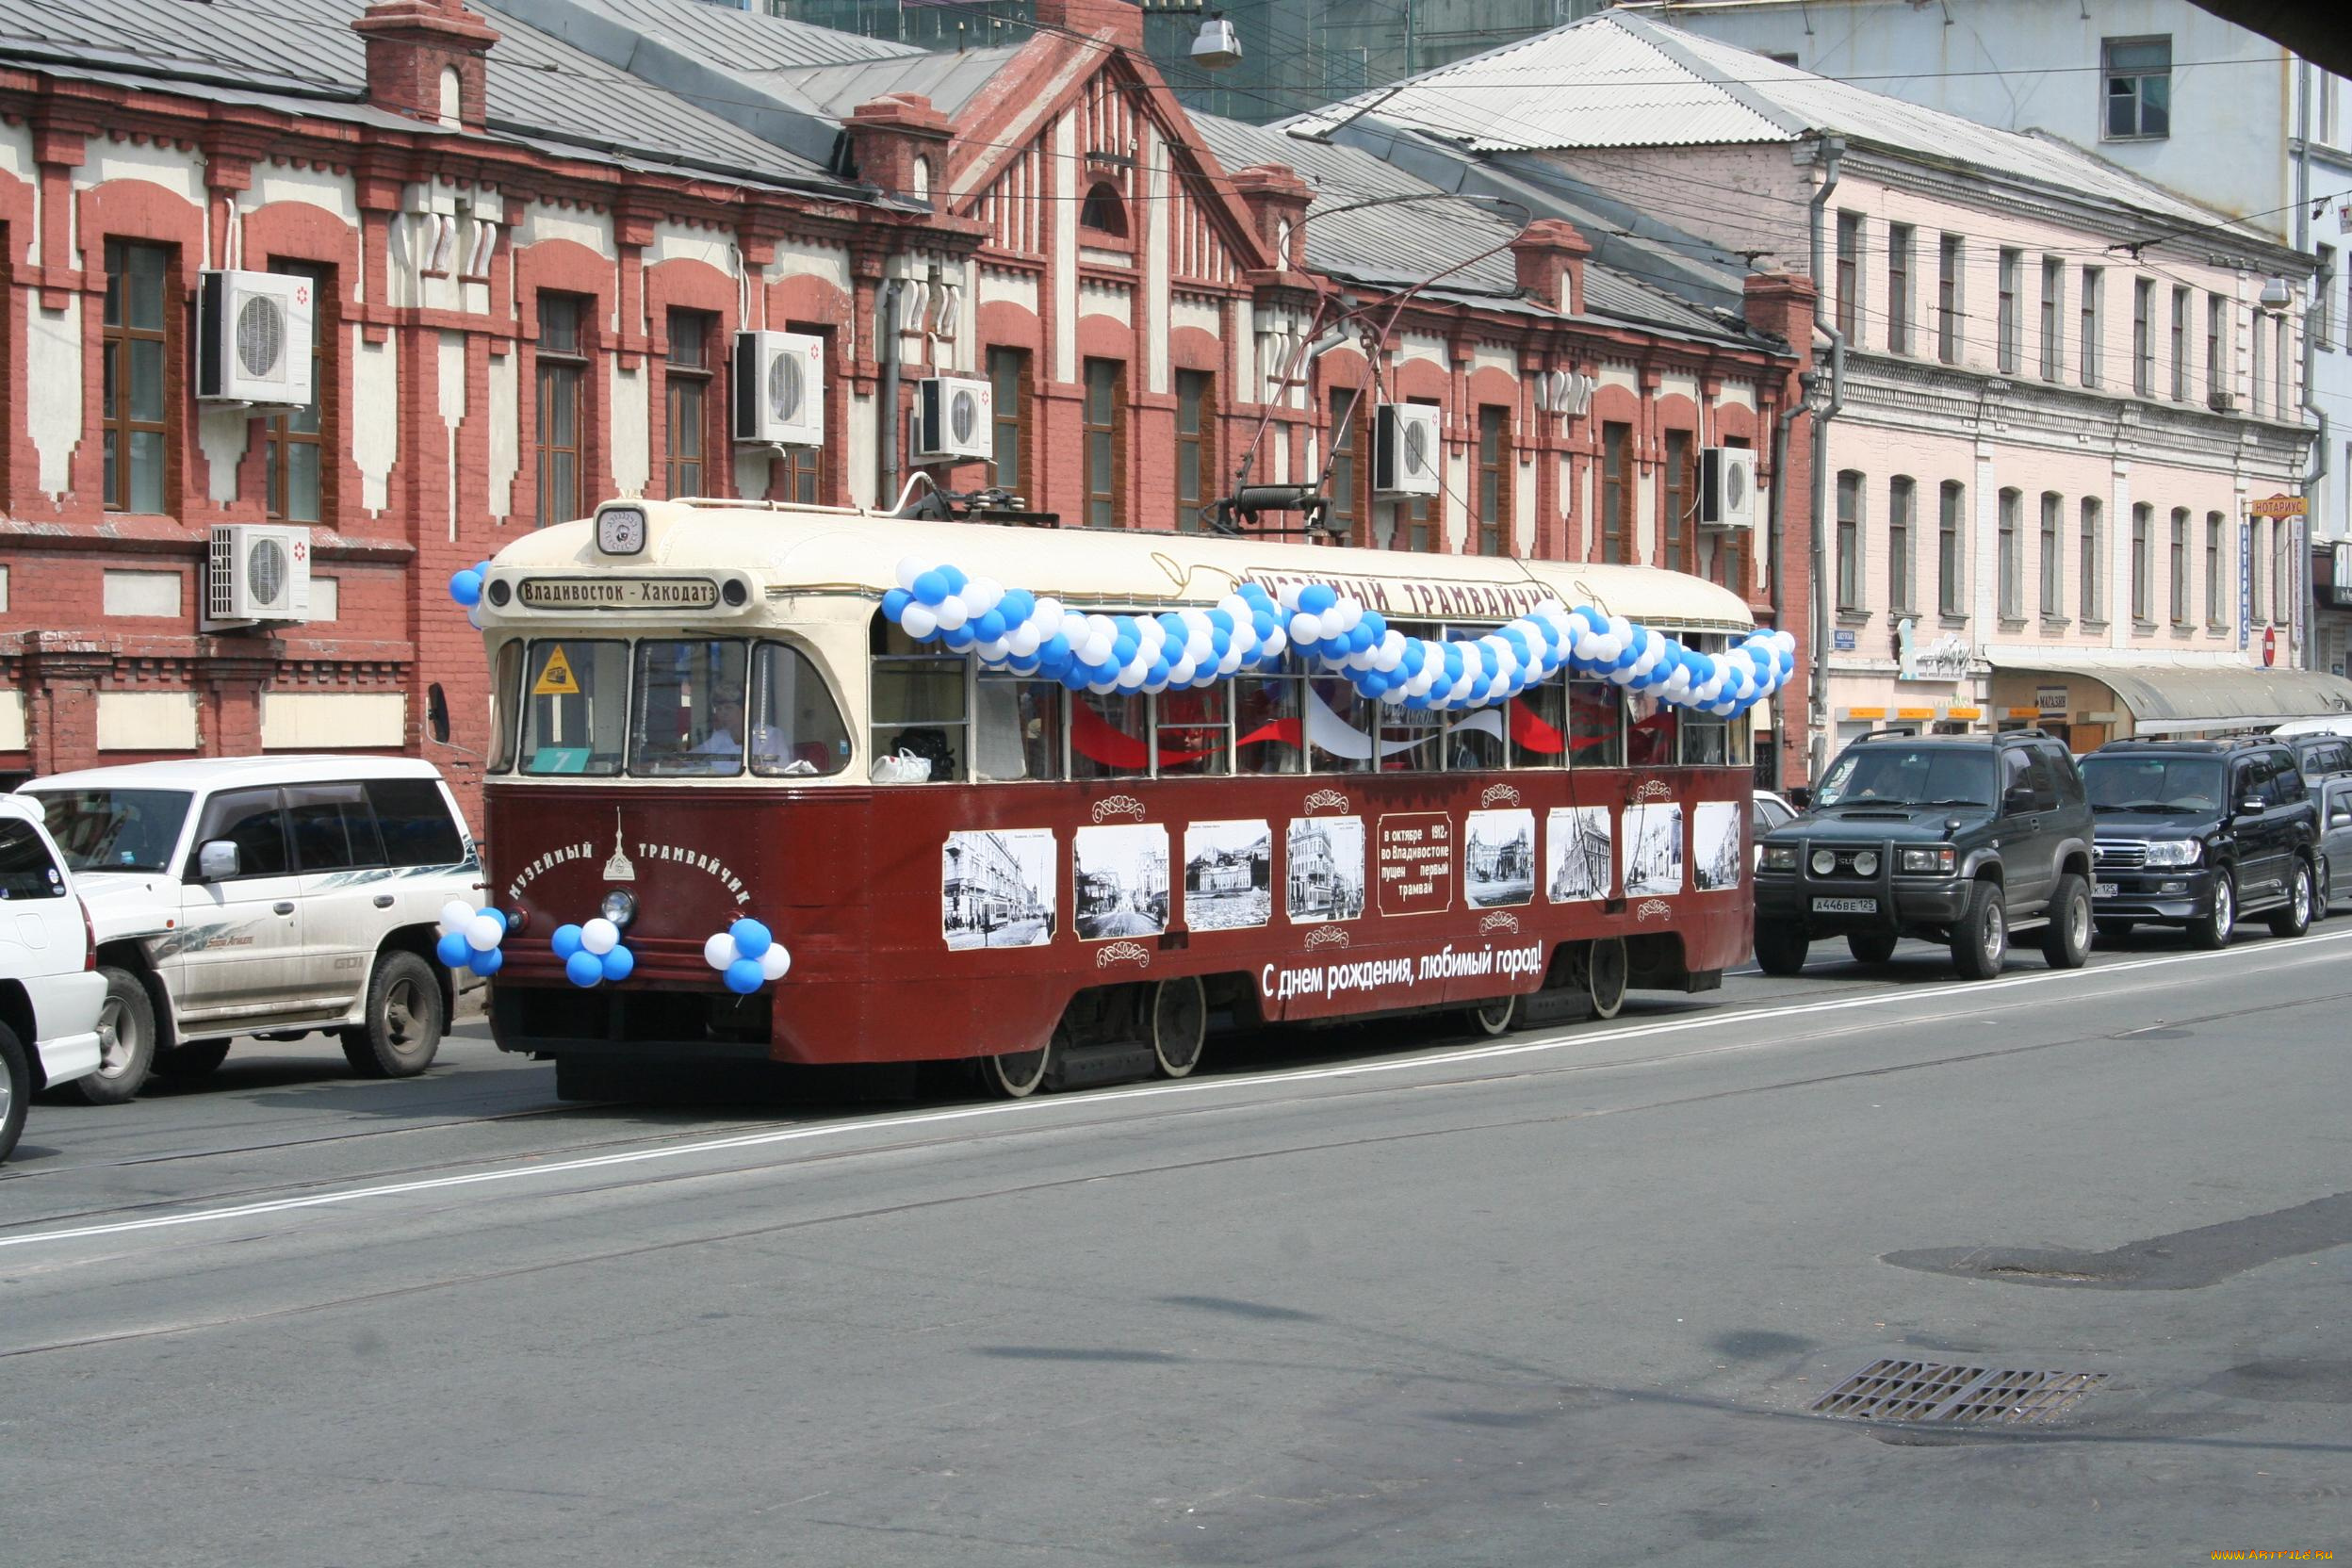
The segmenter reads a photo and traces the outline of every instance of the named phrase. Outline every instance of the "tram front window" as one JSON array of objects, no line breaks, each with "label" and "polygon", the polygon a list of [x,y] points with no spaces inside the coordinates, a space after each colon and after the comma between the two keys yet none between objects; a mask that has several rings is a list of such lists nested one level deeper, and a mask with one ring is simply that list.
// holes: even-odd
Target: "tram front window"
[{"label": "tram front window", "polygon": [[761,776],[795,777],[834,775],[848,766],[852,749],[849,732],[832,694],[817,669],[798,648],[777,643],[761,643],[755,651],[749,736],[751,771]]},{"label": "tram front window", "polygon": [[741,774],[747,748],[774,757],[777,739],[772,727],[760,734],[752,731],[746,717],[746,652],[741,640],[646,640],[637,645],[629,771],[637,776],[716,776]]},{"label": "tram front window", "polygon": [[517,689],[522,665],[523,643],[512,640],[498,646],[492,687],[493,710],[493,752],[489,771],[499,773],[511,772],[515,762],[519,693]]},{"label": "tram front window", "polygon": [[621,770],[627,732],[628,645],[623,642],[572,638],[533,642],[525,666],[526,710],[522,770],[526,775],[612,776]]}]

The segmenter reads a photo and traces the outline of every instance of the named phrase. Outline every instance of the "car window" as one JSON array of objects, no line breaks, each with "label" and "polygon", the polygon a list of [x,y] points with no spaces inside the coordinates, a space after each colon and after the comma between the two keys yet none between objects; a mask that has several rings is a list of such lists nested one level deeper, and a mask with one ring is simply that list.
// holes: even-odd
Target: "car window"
[{"label": "car window", "polygon": [[2085,799],[2084,786],[2079,770],[2071,755],[2062,747],[2052,744],[2040,748],[2054,782],[2059,802],[2066,805],[2082,805]]},{"label": "car window", "polygon": [[2283,752],[2272,754],[2270,759],[2273,770],[2271,798],[2280,804],[2298,804],[2309,797],[2303,776],[2291,755]]},{"label": "car window", "polygon": [[386,864],[397,867],[458,865],[466,859],[463,835],[452,816],[437,781],[432,778],[379,778],[366,781],[366,793],[374,809]]},{"label": "car window", "polygon": [[74,872],[107,871],[167,871],[193,798],[188,792],[85,789],[37,792],[35,797],[42,803],[46,827]]},{"label": "car window", "polygon": [[2006,810],[2009,792],[2021,788],[2031,791],[2034,785],[2032,775],[2032,760],[2026,747],[2011,746],[2000,752],[2001,806]]},{"label": "car window", "polygon": [[2352,785],[2346,785],[2329,791],[2328,825],[2332,827],[2343,826],[2352,826]]},{"label": "car window", "polygon": [[0,818],[0,901],[61,898],[67,891],[62,872],[51,857],[38,831],[28,823],[10,818]]},{"label": "car window", "polygon": [[385,863],[374,815],[359,782],[288,786],[285,792],[286,815],[299,870],[308,873],[380,867]]},{"label": "car window", "polygon": [[2041,746],[2026,748],[2029,759],[2027,779],[2034,795],[2033,808],[2036,810],[2053,810],[2058,803],[2055,774],[2050,756]]},{"label": "car window", "polygon": [[187,873],[192,877],[198,874],[202,844],[224,840],[237,845],[240,876],[286,875],[290,864],[277,789],[271,788],[226,792],[213,796],[206,804]]}]

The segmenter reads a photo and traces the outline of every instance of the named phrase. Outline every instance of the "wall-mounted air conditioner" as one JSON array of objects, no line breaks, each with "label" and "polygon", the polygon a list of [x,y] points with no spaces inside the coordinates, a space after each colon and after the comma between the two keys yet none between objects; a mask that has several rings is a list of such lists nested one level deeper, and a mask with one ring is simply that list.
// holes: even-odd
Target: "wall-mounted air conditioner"
[{"label": "wall-mounted air conditioner", "polygon": [[304,622],[311,619],[311,550],[309,528],[295,526],[263,525],[214,525],[210,531],[206,600],[208,620],[215,624],[277,622]]},{"label": "wall-mounted air conditioner", "polygon": [[2227,389],[2215,389],[2209,394],[2209,410],[2222,414],[2234,414],[2237,410],[2237,400],[2234,392]]},{"label": "wall-mounted air conditioner", "polygon": [[307,276],[238,270],[204,270],[200,276],[197,318],[197,398],[203,400],[270,406],[301,407],[314,400],[312,350],[317,283]]},{"label": "wall-mounted air conditioner", "polygon": [[1718,447],[1702,449],[1701,477],[1698,521],[1702,527],[1728,531],[1745,531],[1753,529],[1756,494],[1756,454],[1751,449]]},{"label": "wall-mounted air conditioner", "polygon": [[1373,486],[1382,495],[1427,496],[1439,493],[1441,452],[1437,407],[1406,403],[1382,403],[1376,407]]},{"label": "wall-mounted air conditioner", "polygon": [[824,441],[824,339],[816,335],[779,332],[746,330],[736,333],[732,363],[733,440],[756,445],[822,446]]},{"label": "wall-mounted air conditioner", "polygon": [[985,380],[954,376],[934,376],[918,381],[912,457],[918,462],[956,461],[990,458],[993,453],[992,384]]}]

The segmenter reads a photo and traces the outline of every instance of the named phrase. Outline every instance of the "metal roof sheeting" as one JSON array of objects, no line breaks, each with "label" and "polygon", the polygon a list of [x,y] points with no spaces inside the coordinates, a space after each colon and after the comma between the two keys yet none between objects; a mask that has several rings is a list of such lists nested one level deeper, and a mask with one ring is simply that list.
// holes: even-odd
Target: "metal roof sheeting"
[{"label": "metal roof sheeting", "polygon": [[2047,137],[2001,130],[1773,61],[1742,48],[1619,11],[1608,11],[1298,118],[1300,126],[1339,123],[1359,113],[1411,126],[1480,153],[1788,142],[1813,132],[1835,132],[1940,164],[1961,164],[2094,197],[2141,213],[2218,226],[2216,215],[2074,146]]},{"label": "metal roof sheeting", "polygon": [[943,114],[953,117],[1020,51],[1021,45],[1001,45],[953,53],[916,52],[890,57],[802,68],[742,72],[753,82],[789,87],[836,120],[846,121],[857,106],[892,92],[920,93]]},{"label": "metal roof sheeting", "polygon": [[922,47],[872,38],[777,16],[759,14],[700,0],[573,0],[584,8],[597,11],[641,34],[668,37],[680,47],[743,73],[927,55]]}]

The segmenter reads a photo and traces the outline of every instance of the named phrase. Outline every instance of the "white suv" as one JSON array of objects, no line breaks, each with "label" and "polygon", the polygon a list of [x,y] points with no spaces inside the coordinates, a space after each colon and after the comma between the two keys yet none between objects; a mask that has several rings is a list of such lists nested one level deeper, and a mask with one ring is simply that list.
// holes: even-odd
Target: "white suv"
[{"label": "white suv", "polygon": [[19,1139],[31,1093],[93,1074],[102,1061],[98,1021],[106,988],[96,969],[90,920],[34,804],[0,794],[0,1160],[5,1160]]},{"label": "white suv", "polygon": [[129,1100],[152,1072],[196,1078],[218,1068],[236,1034],[296,1039],[316,1029],[337,1033],[353,1070],[371,1077],[421,1073],[433,1061],[454,1000],[450,975],[435,956],[436,923],[446,905],[481,899],[482,863],[451,795],[430,762],[398,758],[313,756],[220,759],[102,768],[39,778],[22,788],[41,805],[95,922],[99,971],[106,982],[105,1066],[74,1086],[93,1104]]}]

